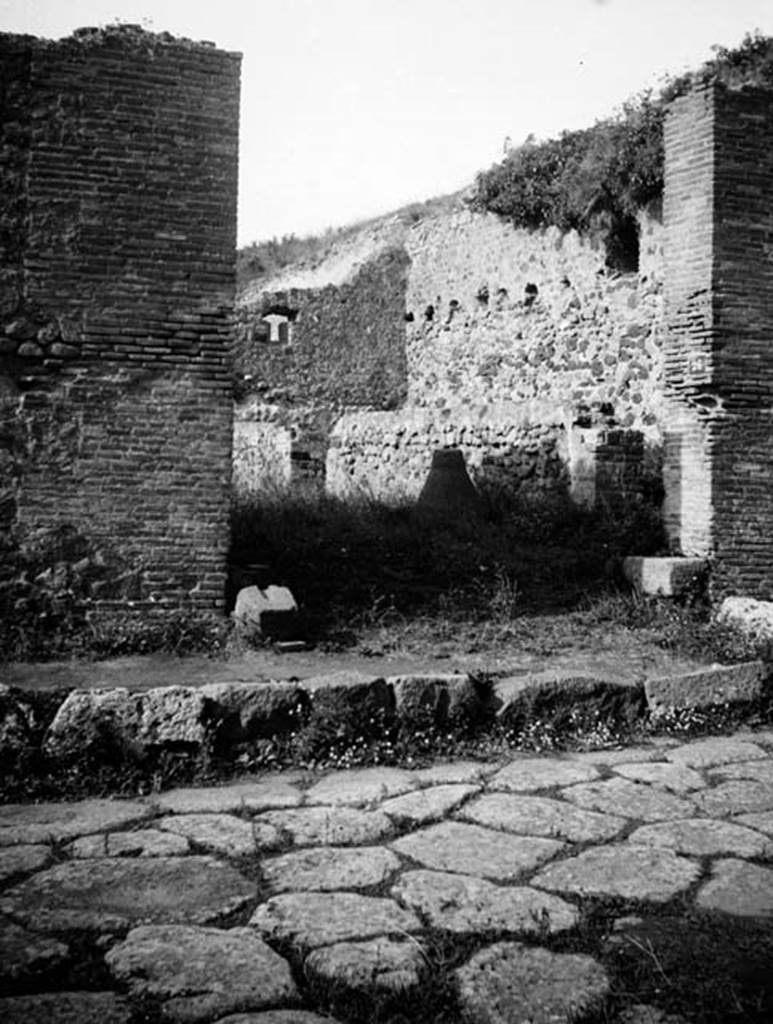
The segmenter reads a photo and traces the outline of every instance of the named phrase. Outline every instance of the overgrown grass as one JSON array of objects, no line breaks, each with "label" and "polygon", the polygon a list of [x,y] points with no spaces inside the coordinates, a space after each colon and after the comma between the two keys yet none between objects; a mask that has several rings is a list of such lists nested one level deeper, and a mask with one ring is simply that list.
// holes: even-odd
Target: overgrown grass
[{"label": "overgrown grass", "polygon": [[497,503],[487,520],[437,515],[408,504],[390,505],[364,497],[346,501],[312,489],[285,491],[273,490],[235,503],[232,514],[232,562],[269,564],[273,581],[290,587],[305,611],[309,632],[316,641],[344,640],[363,628],[398,623],[407,616],[428,617],[448,627],[461,620],[479,623],[502,623],[524,613],[560,611],[574,608],[613,585],[621,557],[633,551],[645,554],[660,549],[665,541],[655,509],[643,503],[625,511],[601,506],[591,510],[579,509],[563,492]]}]

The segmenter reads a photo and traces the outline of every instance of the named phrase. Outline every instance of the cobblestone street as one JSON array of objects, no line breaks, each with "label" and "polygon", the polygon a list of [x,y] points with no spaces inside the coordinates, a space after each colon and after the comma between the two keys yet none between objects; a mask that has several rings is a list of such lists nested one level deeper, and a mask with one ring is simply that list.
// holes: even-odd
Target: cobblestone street
[{"label": "cobblestone street", "polygon": [[[556,951],[557,939],[582,934],[584,914],[599,901],[617,908],[607,927],[615,942],[634,932],[643,912],[673,904],[689,914],[716,915],[718,920],[773,920],[773,731],[680,742],[662,738],[645,747],[577,754],[514,757],[506,763],[455,762],[411,771],[388,768],[357,769],[318,776],[296,772],[256,777],[220,787],[179,789],[142,799],[20,805],[0,807],[0,963],[7,997],[0,1000],[3,1021],[115,1024],[142,1019],[227,1024],[305,1024],[330,1019],[327,992],[344,990],[372,1001],[398,993],[453,991],[455,1019],[481,1024],[521,1021],[544,1024],[603,1007],[613,987],[607,963],[583,952]],[[655,1008],[632,1004],[614,1012],[620,1023],[674,1021]],[[464,941],[465,955],[448,965],[432,957],[438,939]]]}]

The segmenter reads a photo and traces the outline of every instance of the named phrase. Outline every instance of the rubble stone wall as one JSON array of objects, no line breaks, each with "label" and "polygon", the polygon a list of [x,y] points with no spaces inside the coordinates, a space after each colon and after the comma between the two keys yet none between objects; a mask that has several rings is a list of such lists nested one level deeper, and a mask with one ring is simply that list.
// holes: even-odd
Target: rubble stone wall
[{"label": "rubble stone wall", "polygon": [[[658,211],[642,212],[640,272],[622,275],[607,270],[602,243],[553,229],[536,232],[515,229],[495,216],[470,212],[461,204],[390,232],[390,247],[360,261],[346,281],[315,288],[276,290],[269,284],[260,296],[251,295],[241,310],[239,369],[260,380],[248,382],[249,398],[237,405],[237,419],[273,424],[277,438],[288,428],[326,469],[326,484],[336,494],[362,489],[385,498],[417,494],[436,447],[451,444],[463,450],[473,477],[507,491],[550,488],[567,479],[569,434],[575,423],[642,432],[650,446],[659,446],[662,396],[662,231]],[[269,309],[299,310],[285,346],[255,340],[256,316]],[[349,386],[373,365],[367,388]],[[342,262],[340,258],[328,267],[332,279]],[[330,364],[330,348],[339,362]]]},{"label": "rubble stone wall", "polygon": [[2,527],[22,545],[49,531],[76,532],[133,578],[132,591],[107,595],[160,607],[183,604],[204,608],[221,606],[224,591],[232,433],[230,349],[234,298],[240,56],[124,25],[104,30],[82,30],[59,42],[0,35],[3,183],[11,185],[0,237],[0,451]]}]

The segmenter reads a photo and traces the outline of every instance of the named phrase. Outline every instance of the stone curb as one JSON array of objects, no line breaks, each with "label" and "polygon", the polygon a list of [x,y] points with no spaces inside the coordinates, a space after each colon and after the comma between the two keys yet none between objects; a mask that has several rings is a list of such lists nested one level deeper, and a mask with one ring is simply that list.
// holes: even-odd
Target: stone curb
[{"label": "stone curb", "polygon": [[769,671],[763,662],[757,661],[638,681],[620,680],[548,670],[503,678],[478,678],[462,673],[433,674],[423,673],[386,677],[346,671],[291,682],[219,683],[196,687],[168,686],[137,692],[124,688],[59,690],[60,704],[47,724],[36,706],[39,697],[35,693],[0,685],[0,760],[41,748],[49,758],[67,760],[91,752],[140,759],[158,749],[237,751],[245,744],[312,732],[334,735],[342,730],[377,739],[387,727],[406,725],[413,734],[428,729],[463,735],[493,727],[519,728],[529,721],[546,719],[570,728],[578,717],[587,722],[590,715],[632,726],[649,712],[755,700],[762,695]]}]

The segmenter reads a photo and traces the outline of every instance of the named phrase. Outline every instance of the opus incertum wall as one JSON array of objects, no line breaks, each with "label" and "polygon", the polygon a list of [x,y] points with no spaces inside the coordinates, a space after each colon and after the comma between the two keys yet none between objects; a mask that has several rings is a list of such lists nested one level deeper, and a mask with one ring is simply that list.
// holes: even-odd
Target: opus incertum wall
[{"label": "opus incertum wall", "polygon": [[674,547],[685,555],[711,555],[716,593],[731,592],[773,598],[773,241],[773,93],[754,89],[734,91],[713,84],[675,101],[666,122],[666,181],[664,206],[667,262],[665,288],[668,329],[665,353],[665,387],[670,406],[665,448],[666,522]]},{"label": "opus incertum wall", "polygon": [[[600,491],[639,490],[643,449],[659,445],[662,396],[662,231],[658,211],[641,212],[639,273],[621,274],[608,270],[602,243],[553,228],[539,232],[517,229],[493,214],[472,213],[462,201],[427,212],[416,222],[393,217],[348,238],[317,268],[289,268],[276,279],[246,290],[238,302],[237,369],[244,376],[246,395],[237,405],[235,466],[237,487],[249,491],[272,477],[290,478],[293,448],[305,450],[325,472],[327,488],[341,495],[362,489],[380,497],[417,496],[426,477],[434,448],[459,446],[476,481],[502,490],[549,489],[567,485],[585,501]],[[284,314],[287,322],[274,332],[270,317]],[[630,461],[632,446],[640,453],[636,467]]]},{"label": "opus incertum wall", "polygon": [[58,42],[0,34],[1,162],[3,197],[0,242],[0,527],[24,545],[51,531],[82,537],[121,586],[101,590],[102,597],[154,606],[218,607],[223,599],[227,543],[232,417],[229,353],[234,295],[240,55],[123,25],[105,30],[86,29]]}]

